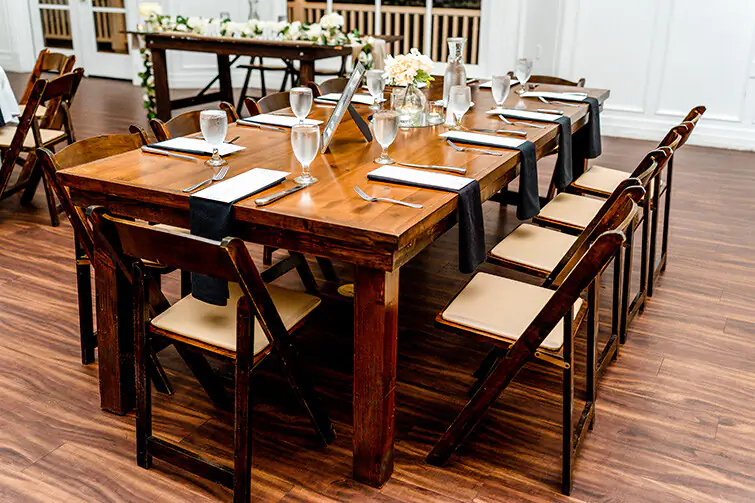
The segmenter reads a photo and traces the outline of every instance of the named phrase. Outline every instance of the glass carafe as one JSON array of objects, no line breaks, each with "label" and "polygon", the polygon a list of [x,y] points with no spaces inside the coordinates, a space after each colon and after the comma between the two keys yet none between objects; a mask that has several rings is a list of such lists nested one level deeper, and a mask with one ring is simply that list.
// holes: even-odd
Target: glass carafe
[{"label": "glass carafe", "polygon": [[449,92],[452,87],[456,85],[465,85],[467,77],[466,71],[463,60],[467,38],[460,37],[458,38],[447,38],[448,48],[448,62],[445,70],[444,79],[443,101],[447,104]]}]

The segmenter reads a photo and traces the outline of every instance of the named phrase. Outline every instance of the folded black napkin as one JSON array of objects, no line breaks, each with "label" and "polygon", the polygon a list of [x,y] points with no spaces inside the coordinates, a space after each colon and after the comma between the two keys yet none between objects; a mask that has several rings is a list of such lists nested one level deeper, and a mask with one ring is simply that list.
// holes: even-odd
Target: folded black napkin
[{"label": "folded black napkin", "polygon": [[0,127],[6,126],[5,125],[6,123],[4,119],[2,111],[0,109]]},{"label": "folded black napkin", "polygon": [[[572,140],[571,119],[564,116],[560,116],[543,122],[554,122],[559,124],[559,152],[554,172],[554,183],[558,189],[562,189],[569,185],[573,180],[572,163]],[[504,112],[498,114],[510,119],[523,120],[521,116],[514,114],[508,114]],[[538,119],[528,118],[525,120],[538,121]]]},{"label": "folded black napkin", "polygon": [[[231,218],[233,203],[229,203],[193,196],[189,197],[190,215],[190,228],[191,234],[213,240],[220,241],[226,237],[233,235]],[[215,305],[226,306],[229,295],[227,281],[199,274],[192,274],[192,295],[199,300]]]},{"label": "folded black napkin", "polygon": [[585,158],[592,159],[596,158],[601,155],[602,151],[600,124],[600,105],[598,100],[593,97],[588,97],[583,100],[584,102],[589,104],[589,116],[588,131],[584,153]]},{"label": "folded black napkin", "polygon": [[480,187],[477,180],[472,180],[462,188],[458,190],[426,183],[399,181],[393,178],[384,177],[377,174],[369,173],[367,179],[392,183],[401,183],[407,185],[458,193],[458,197],[459,253],[459,271],[465,274],[473,273],[479,265],[485,261],[486,257],[484,226],[481,202]]}]

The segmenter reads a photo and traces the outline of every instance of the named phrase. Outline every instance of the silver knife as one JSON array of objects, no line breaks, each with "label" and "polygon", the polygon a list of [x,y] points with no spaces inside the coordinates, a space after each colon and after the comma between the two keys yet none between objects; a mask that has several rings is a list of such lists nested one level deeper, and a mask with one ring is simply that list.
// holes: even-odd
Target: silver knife
[{"label": "silver knife", "polygon": [[199,158],[187,155],[176,153],[161,149],[154,148],[146,146],[141,147],[142,152],[166,156],[180,159],[193,161],[195,162],[200,160]]},{"label": "silver knife", "polygon": [[297,185],[293,187],[273,194],[272,195],[261,198],[255,200],[255,204],[258,206],[264,206],[276,201],[286,196],[294,193],[307,187],[306,185]]},{"label": "silver knife", "polygon": [[538,109],[535,111],[539,112],[553,114],[559,115],[563,115],[565,113],[561,110],[549,109]]},{"label": "silver knife", "polygon": [[521,136],[527,137],[527,133],[522,131],[512,130],[500,129],[478,128],[469,128],[470,131],[489,133],[494,133],[509,134]]},{"label": "silver knife", "polygon": [[451,166],[439,165],[433,165],[417,164],[394,161],[396,164],[409,167],[424,169],[432,169],[436,170],[454,172],[452,173],[466,174],[466,168],[455,167]]},{"label": "silver knife", "polygon": [[266,129],[280,131],[286,131],[287,129],[281,127],[263,124],[253,122],[249,121],[238,121],[237,123],[244,126],[258,127],[262,129]]}]

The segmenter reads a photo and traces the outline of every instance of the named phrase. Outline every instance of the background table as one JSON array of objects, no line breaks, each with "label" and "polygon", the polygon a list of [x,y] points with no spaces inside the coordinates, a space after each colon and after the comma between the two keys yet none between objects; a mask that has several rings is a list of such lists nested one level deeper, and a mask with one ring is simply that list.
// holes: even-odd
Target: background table
[{"label": "background table", "polygon": [[[389,479],[393,469],[393,452],[400,268],[456,223],[457,196],[452,193],[367,181],[367,173],[377,167],[372,161],[381,153],[378,143],[367,144],[351,118],[343,120],[328,153],[318,156],[311,168],[319,183],[268,206],[257,208],[252,200],[293,185],[291,181],[233,205],[236,234],[247,241],[343,261],[355,266],[354,337],[354,477],[376,487]],[[151,221],[189,227],[189,201],[181,189],[206,178],[209,170],[204,165],[134,151],[59,172],[77,205],[86,206],[99,203],[115,213]],[[134,397],[133,366],[133,343],[129,286],[103,252],[95,254],[101,402],[103,409],[122,414],[132,409]],[[519,151],[501,149],[502,157],[456,152],[438,137],[442,127],[401,130],[389,153],[399,161],[466,166],[469,176],[479,180],[483,200],[490,199],[518,175]],[[229,178],[256,166],[298,173],[300,168],[293,155],[288,132],[231,125],[228,136],[240,135],[237,145],[255,146],[229,158]],[[475,90],[472,95],[476,105],[463,120],[468,127],[500,127],[500,121],[485,114],[494,105],[490,90]],[[558,125],[549,123],[544,129],[526,128],[528,139],[536,144],[539,157],[558,143]],[[364,202],[353,190],[357,185],[367,192],[424,204],[421,211],[396,205]],[[553,106],[563,109],[572,119],[572,129],[578,135],[588,119],[587,106],[571,107]],[[309,117],[326,120],[333,107],[315,105]],[[442,91],[442,79],[437,79],[429,89],[430,99],[438,99]],[[519,105],[532,109],[549,107],[536,100],[523,100]],[[583,89],[603,102],[610,94],[606,90]],[[538,90],[566,90],[571,88],[541,85]],[[520,98],[513,92],[506,106],[515,106]],[[371,113],[367,107],[356,106],[363,115]]]}]

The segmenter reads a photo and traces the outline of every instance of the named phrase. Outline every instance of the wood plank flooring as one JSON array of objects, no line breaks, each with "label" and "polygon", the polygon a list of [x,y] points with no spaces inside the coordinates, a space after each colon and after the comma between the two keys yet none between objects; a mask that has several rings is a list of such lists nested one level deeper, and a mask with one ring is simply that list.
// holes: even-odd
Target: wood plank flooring
[{"label": "wood plank flooring", "polygon": [[[467,279],[457,271],[457,234],[451,231],[402,270],[400,322],[395,475],[381,490],[351,481],[351,315],[349,303],[328,302],[298,339],[307,367],[334,420],[339,437],[328,449],[318,448],[306,419],[272,360],[254,377],[254,489],[259,501],[304,502],[359,501],[392,502],[536,502],[551,501],[670,502],[755,501],[755,316],[753,202],[755,154],[686,146],[677,154],[669,265],[645,311],[630,328],[629,341],[600,384],[595,429],[589,433],[576,465],[573,497],[560,495],[560,380],[558,372],[542,365],[528,365],[446,468],[425,465],[425,455],[465,401],[472,373],[488,347],[435,329],[431,319]],[[159,462],[148,472],[136,466],[133,416],[120,417],[99,411],[96,364],[81,366],[79,355],[72,234],[68,222],[52,229],[40,193],[33,207],[22,208],[16,196],[0,203],[0,502],[178,502],[231,501],[230,491]],[[177,392],[171,397],[156,395],[155,432],[206,454],[228,460],[231,416],[215,410],[171,349],[161,355]],[[144,124],[140,90],[122,82],[86,78],[73,109],[78,137],[125,131],[130,123]],[[607,138],[600,163],[630,171],[650,147],[650,143]],[[512,212],[487,202],[484,206],[488,248],[516,225]],[[603,322],[607,322],[610,281],[603,281]],[[26,75],[10,74],[15,90],[22,90]],[[173,297],[177,291],[177,278],[168,278],[166,288]],[[296,276],[281,279],[289,286],[299,285]],[[347,279],[352,272],[341,266],[338,271]]]}]

